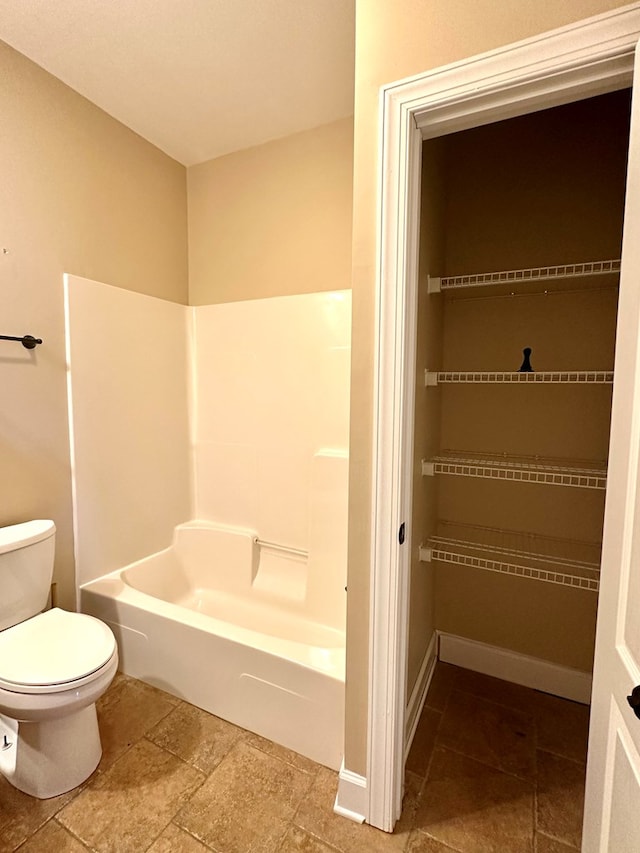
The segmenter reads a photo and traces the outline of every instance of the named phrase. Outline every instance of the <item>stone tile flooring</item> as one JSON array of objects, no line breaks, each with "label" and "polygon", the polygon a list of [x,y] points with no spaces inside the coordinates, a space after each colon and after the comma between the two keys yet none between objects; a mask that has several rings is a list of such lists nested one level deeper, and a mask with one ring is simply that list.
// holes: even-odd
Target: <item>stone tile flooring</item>
[{"label": "stone tile flooring", "polygon": [[448,853],[568,853],[579,850],[588,713],[585,707],[444,664],[438,664],[407,764],[404,811],[393,835],[353,823],[332,813],[338,775],[294,753],[210,715],[140,681],[119,674],[98,705],[104,753],[98,769],[80,789],[50,800],[39,801],[17,791],[0,777],[0,853],[19,850],[23,853],[208,853]]}]

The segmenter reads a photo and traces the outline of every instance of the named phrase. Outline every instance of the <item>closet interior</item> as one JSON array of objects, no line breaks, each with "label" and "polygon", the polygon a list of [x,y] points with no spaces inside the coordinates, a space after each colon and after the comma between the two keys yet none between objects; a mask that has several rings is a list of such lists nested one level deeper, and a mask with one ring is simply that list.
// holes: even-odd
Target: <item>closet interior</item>
[{"label": "closet interior", "polygon": [[425,141],[423,151],[414,464],[413,536],[408,687],[411,692],[432,629],[587,672],[592,669],[607,468],[630,103],[630,91],[623,90]]}]

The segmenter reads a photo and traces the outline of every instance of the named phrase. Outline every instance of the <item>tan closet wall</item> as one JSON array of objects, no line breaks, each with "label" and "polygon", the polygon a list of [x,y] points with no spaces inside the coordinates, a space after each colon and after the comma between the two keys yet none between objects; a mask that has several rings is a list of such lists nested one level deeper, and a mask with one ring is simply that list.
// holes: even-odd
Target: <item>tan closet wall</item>
[{"label": "tan closet wall", "polygon": [[[430,267],[431,274],[450,275],[619,258],[628,132],[629,93],[620,92],[452,135],[445,139],[445,240],[443,268]],[[419,364],[434,369],[469,371],[515,371],[521,366],[523,347],[531,347],[534,370],[612,370],[617,303],[616,281],[610,278],[587,290],[560,293],[551,285],[548,294],[479,298],[477,293],[456,298],[430,297],[443,308],[442,365],[433,363],[428,349]],[[608,450],[611,386],[557,385],[455,385],[422,391],[433,406],[441,406],[441,449],[605,461]],[[592,669],[597,593],[460,566],[435,565],[435,626],[440,630],[584,670]],[[463,477],[442,476],[428,479],[427,489],[437,489],[438,516],[451,521],[584,540],[601,538],[604,491],[532,484],[514,484]],[[427,419],[424,432],[433,430]]]}]

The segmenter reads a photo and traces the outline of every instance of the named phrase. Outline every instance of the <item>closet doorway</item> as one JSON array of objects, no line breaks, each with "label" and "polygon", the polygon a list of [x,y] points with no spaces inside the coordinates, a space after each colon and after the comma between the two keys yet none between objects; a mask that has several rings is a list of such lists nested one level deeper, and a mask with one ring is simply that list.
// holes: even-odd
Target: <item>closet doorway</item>
[{"label": "closet doorway", "polygon": [[426,632],[420,623],[418,602],[410,612],[408,693],[416,682],[421,645],[432,624],[440,635],[440,658],[464,666],[468,655],[486,654],[489,667],[492,646],[514,667],[522,654],[524,667],[543,666],[555,680],[548,684],[536,668],[529,676],[535,688],[562,691],[563,698],[588,702],[591,687],[608,458],[631,93],[625,89],[426,141],[423,146],[421,233],[417,342],[412,541],[419,544],[419,564],[411,560],[411,596],[424,598]]},{"label": "closet doorway", "polygon": [[[630,7],[387,89],[385,101],[382,192],[381,260],[378,333],[381,346],[378,374],[374,553],[369,747],[369,822],[389,830],[399,814],[406,735],[409,584],[412,558],[421,543],[412,537],[413,411],[420,384],[416,382],[416,318],[418,279],[418,209],[422,142],[430,139],[627,88],[632,84],[633,54],[640,27],[639,5]],[[634,632],[634,584],[640,585],[634,569],[637,461],[640,432],[636,386],[640,302],[636,283],[640,274],[640,246],[628,236],[640,229],[640,153],[638,119],[632,117],[616,352],[616,378],[608,471],[608,490],[593,700],[593,716],[587,787],[587,809],[591,826],[585,836],[585,850],[626,849],[617,831],[636,832],[637,810],[624,805],[638,799],[640,735],[625,697],[640,680],[640,647]],[[466,365],[450,372],[487,372]],[[598,477],[593,468],[583,467],[580,476]],[[404,522],[409,533],[403,544],[399,529]],[[457,466],[461,459],[430,462]],[[426,476],[450,472],[430,470],[427,458]],[[517,393],[544,389],[517,387]],[[517,367],[499,372],[518,373]]]}]

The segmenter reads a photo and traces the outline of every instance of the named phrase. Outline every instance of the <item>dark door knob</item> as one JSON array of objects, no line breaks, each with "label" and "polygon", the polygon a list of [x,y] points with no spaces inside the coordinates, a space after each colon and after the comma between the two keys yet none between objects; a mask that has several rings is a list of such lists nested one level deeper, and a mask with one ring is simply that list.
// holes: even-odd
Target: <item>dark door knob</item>
[{"label": "dark door knob", "polygon": [[627,697],[627,701],[633,710],[636,716],[640,719],[640,685],[637,685],[632,691],[631,695]]}]

